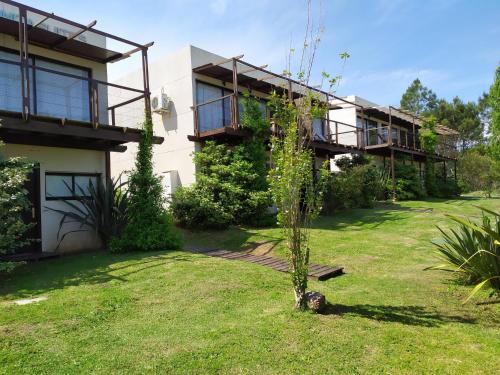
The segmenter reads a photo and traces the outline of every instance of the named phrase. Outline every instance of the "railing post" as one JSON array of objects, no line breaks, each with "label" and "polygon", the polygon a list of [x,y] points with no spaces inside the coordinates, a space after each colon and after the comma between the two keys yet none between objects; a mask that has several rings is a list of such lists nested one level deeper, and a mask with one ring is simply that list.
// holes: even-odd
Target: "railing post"
[{"label": "railing post", "polygon": [[390,147],[391,145],[392,147],[392,117],[391,108],[389,105],[389,122],[388,133],[388,137],[387,141]]},{"label": "railing post", "polygon": [[335,135],[336,143],[338,146],[339,142],[338,126],[338,122],[335,121]]},{"label": "railing post", "polygon": [[327,104],[328,108],[327,110],[326,127],[326,139],[330,142],[331,142],[331,138],[330,123],[330,114],[329,116],[330,108],[330,104],[327,96]]},{"label": "railing post", "polygon": [[151,120],[151,98],[149,78],[149,72],[148,63],[147,48],[142,48],[142,59],[143,81],[144,93],[145,111],[145,116]]},{"label": "railing post", "polygon": [[91,103],[92,111],[91,109],[92,116],[91,120],[94,128],[97,128],[99,124],[99,118],[98,97],[98,86],[97,82],[93,81],[91,83]]},{"label": "railing post", "polygon": [[112,126],[115,126],[116,125],[115,112],[115,108],[112,108],[111,111],[111,118]]},{"label": "railing post", "polygon": [[194,132],[196,137],[199,137],[200,133],[198,119],[198,106],[195,106],[194,109]]},{"label": "railing post", "polygon": [[412,118],[413,122],[412,120],[413,132],[413,149],[416,150],[416,133],[415,122],[415,118],[413,115]]},{"label": "railing post", "polygon": [[235,129],[238,127],[239,121],[239,115],[238,94],[238,80],[237,63],[236,59],[232,58],[233,82],[233,95],[234,95],[233,99],[232,124]]},{"label": "railing post", "polygon": [[28,35],[27,28],[27,12],[25,8],[19,7],[19,32],[20,54],[21,83],[22,107],[22,116],[25,121],[29,121],[30,109],[30,90],[29,79],[28,56],[28,44],[27,39]]}]

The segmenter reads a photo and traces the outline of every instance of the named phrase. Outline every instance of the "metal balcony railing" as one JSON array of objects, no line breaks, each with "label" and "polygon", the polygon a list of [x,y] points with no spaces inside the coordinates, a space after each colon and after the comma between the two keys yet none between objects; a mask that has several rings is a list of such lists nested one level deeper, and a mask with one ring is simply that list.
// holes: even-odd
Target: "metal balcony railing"
[{"label": "metal balcony railing", "polygon": [[72,121],[91,124],[95,127],[102,125],[133,127],[142,122],[144,110],[145,91],[70,73],[39,66],[29,63],[24,66],[28,72],[27,84],[23,88],[22,65],[19,61],[0,59],[0,111],[23,114],[23,101],[22,90],[27,94],[27,113],[30,117]]}]

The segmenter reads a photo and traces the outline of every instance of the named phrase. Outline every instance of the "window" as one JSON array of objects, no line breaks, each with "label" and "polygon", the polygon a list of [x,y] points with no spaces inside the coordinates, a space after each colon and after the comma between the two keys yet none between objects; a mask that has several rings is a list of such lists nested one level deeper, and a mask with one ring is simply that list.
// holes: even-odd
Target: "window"
[{"label": "window", "polygon": [[[230,102],[230,98],[217,100],[208,104],[198,107],[198,126],[200,131],[205,131],[219,128],[230,125],[231,121]],[[229,94],[230,92],[222,88],[199,82],[197,82],[196,91],[196,100],[197,104],[201,104],[211,100],[217,99]]]},{"label": "window", "polygon": [[398,133],[399,129],[393,127],[391,130],[391,135],[392,143],[397,145],[399,143],[398,140]]},{"label": "window", "polygon": [[408,145],[408,134],[407,130],[401,129],[400,131],[400,135],[401,145],[407,147]]},{"label": "window", "polygon": [[49,200],[74,199],[85,196],[90,196],[89,191],[89,187],[91,183],[95,188],[101,175],[97,174],[83,174],[61,173],[46,173],[45,184],[45,191],[46,199]]},{"label": "window", "polygon": [[320,118],[316,118],[312,120],[313,132],[313,136],[315,140],[321,140],[325,141],[326,140],[324,128],[324,120]]},{"label": "window", "polygon": [[[218,99],[233,93],[233,91],[198,81],[196,84],[196,103],[201,104],[213,100],[213,102],[198,107],[198,127],[201,132],[219,128],[231,125],[231,105],[230,98]],[[259,105],[261,109],[263,117],[267,119],[267,108],[265,100],[259,100]],[[241,95],[238,95],[238,108],[240,119],[244,111]]]},{"label": "window", "polygon": [[[88,80],[90,76],[90,71],[86,69],[50,61],[31,55],[27,60],[30,65],[63,73],[59,74],[36,69],[29,67],[30,105],[30,113],[37,115],[42,115],[86,122],[90,122],[90,84]],[[19,54],[15,52],[0,50],[0,109],[17,112],[22,112],[21,74]],[[70,74],[72,77],[62,74]],[[8,62],[18,63],[13,64]]]},{"label": "window", "polygon": [[380,143],[379,141],[378,143],[378,130],[377,132],[378,125],[376,121],[366,119],[366,143],[368,146],[372,145],[376,145]]},{"label": "window", "polygon": [[[90,97],[89,74],[88,70],[35,58],[35,66],[56,71],[63,73],[69,74],[76,77],[70,77],[65,75],[38,70],[35,70],[35,108],[36,114],[60,118],[64,118],[86,122],[90,122]],[[82,79],[76,78],[77,77],[82,77]]]}]

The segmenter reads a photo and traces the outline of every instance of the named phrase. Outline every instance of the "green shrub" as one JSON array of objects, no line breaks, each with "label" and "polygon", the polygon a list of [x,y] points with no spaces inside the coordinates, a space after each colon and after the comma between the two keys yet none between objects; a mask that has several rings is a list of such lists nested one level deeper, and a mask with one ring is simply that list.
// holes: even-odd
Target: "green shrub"
[{"label": "green shrub", "polygon": [[477,191],[484,191],[487,196],[490,196],[494,190],[500,188],[500,163],[490,156],[489,155],[478,150],[471,151],[461,154],[458,160],[457,169],[458,179],[460,184],[464,191],[468,192]]},{"label": "green shrub", "polygon": [[[23,187],[34,164],[28,162],[21,158],[9,158],[3,159],[0,154],[0,256],[11,253],[31,243],[34,239],[25,238],[26,232],[34,225],[24,223],[22,215],[31,208],[31,204],[27,196],[27,192]],[[12,262],[4,262],[0,260],[0,273],[9,271],[17,265]],[[4,145],[0,141],[0,147]]]},{"label": "green shrub", "polygon": [[222,229],[232,224],[238,224],[259,225],[268,221],[268,208],[271,202],[266,183],[261,174],[247,154],[248,152],[245,145],[239,145],[232,147],[210,141],[205,144],[202,151],[196,153],[194,157],[197,168],[197,182],[190,187],[178,189],[173,195],[170,207],[175,221],[179,225],[190,228],[212,228]]},{"label": "green shrub", "polygon": [[234,220],[233,215],[221,204],[213,199],[211,194],[203,191],[197,186],[196,187],[178,188],[175,192],[172,197],[170,208],[173,214],[174,221],[180,226],[189,228],[206,229],[223,229],[228,227]]},{"label": "green shrub", "polygon": [[[422,198],[426,196],[426,192],[422,185],[418,171],[414,165],[410,164],[396,163],[395,165],[396,187],[396,195],[398,200],[413,200]],[[389,185],[393,183],[389,181]]]},{"label": "green shrub", "polygon": [[113,252],[142,251],[169,250],[181,248],[182,243],[180,233],[177,232],[168,213],[165,208],[165,199],[163,195],[163,190],[160,178],[154,175],[152,158],[153,154],[153,127],[150,116],[147,115],[144,123],[142,135],[136,158],[135,168],[129,178],[128,222],[122,233],[115,236],[110,240],[109,249]]},{"label": "green shrub", "polygon": [[112,237],[109,243],[109,248],[111,252],[119,253],[137,251],[145,252],[146,251],[162,251],[166,250],[179,249],[182,244],[182,239],[180,233],[175,230],[172,220],[169,214],[166,211],[161,213],[153,219],[147,219],[148,227],[146,228],[140,225],[128,225],[122,234]]},{"label": "green shrub", "polygon": [[366,164],[367,159],[355,160],[354,161],[349,158],[340,158],[338,166],[343,170],[331,175],[325,194],[324,212],[330,213],[336,209],[359,208],[368,208],[373,207],[375,201],[385,199],[385,191],[387,183],[387,174],[383,170],[372,163]]},{"label": "green shrub", "polygon": [[436,183],[437,191],[437,197],[444,198],[450,198],[459,196],[461,193],[461,189],[458,184],[455,180],[450,178],[451,179],[446,179],[446,181],[442,179],[438,179]]},{"label": "green shrub", "polygon": [[269,124],[263,115],[258,102],[248,96],[241,98],[244,110],[241,116],[242,127],[249,131],[250,135],[243,140],[241,144],[231,147],[225,144],[219,144],[213,141],[206,142],[202,150],[194,154],[194,161],[197,169],[196,182],[191,187],[179,189],[173,194],[170,208],[175,221],[178,225],[190,228],[206,228],[223,229],[232,224],[243,224],[257,226],[269,225],[270,221],[269,208],[272,202],[266,177],[267,173],[266,164],[267,157],[265,139],[268,135]]},{"label": "green shrub", "polygon": [[[476,285],[467,299],[468,301],[479,289],[488,284],[492,289],[492,293],[500,294],[500,214],[480,207],[483,213],[482,222],[478,224],[455,216],[447,215],[453,220],[459,224],[458,229],[453,229],[446,231],[439,229],[443,235],[443,241],[435,243],[437,247],[440,258],[444,260],[444,264],[429,268],[457,272],[467,283]],[[493,215],[492,219],[488,214]]]}]

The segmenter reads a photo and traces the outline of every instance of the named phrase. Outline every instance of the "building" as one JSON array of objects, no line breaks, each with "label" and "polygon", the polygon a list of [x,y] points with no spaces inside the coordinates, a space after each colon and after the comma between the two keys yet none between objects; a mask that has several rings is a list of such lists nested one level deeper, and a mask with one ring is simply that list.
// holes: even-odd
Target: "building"
[{"label": "building", "polygon": [[[73,199],[88,187],[89,181],[96,181],[110,176],[110,154],[124,152],[128,143],[140,141],[141,130],[129,124],[138,122],[150,105],[147,63],[147,50],[153,43],[144,46],[93,28],[97,21],[84,25],[10,0],[0,0],[0,137],[6,145],[0,151],[7,156],[22,156],[36,164],[27,185],[33,209],[27,220],[37,223],[30,236],[41,240],[20,251],[25,254],[76,251],[100,246],[98,237],[90,231],[75,232],[60,243],[58,235],[60,215],[50,209],[69,210],[64,201]],[[107,65],[129,57],[136,52],[142,58],[141,83],[132,88],[110,83],[107,78]],[[111,87],[121,93],[123,100],[110,105],[109,92]],[[129,110],[131,104],[142,106],[142,112],[132,114]],[[66,226],[62,232],[81,229],[76,225]],[[127,124],[120,123],[119,118],[129,117]],[[113,43],[113,50],[107,47],[108,43]],[[156,137],[154,142],[161,142],[161,138]]]},{"label": "building", "polygon": [[[360,148],[366,153],[373,156],[379,164],[386,166],[390,171],[394,186],[395,180],[394,165],[398,159],[404,162],[412,163],[418,168],[422,179],[425,172],[423,166],[427,157],[426,152],[421,148],[419,134],[423,119],[414,114],[391,106],[387,107],[379,105],[354,95],[343,98],[332,100],[332,109],[329,115],[330,119],[334,121],[340,132],[350,131],[354,125],[358,130],[357,138],[351,137],[343,140],[345,143],[355,145]],[[457,156],[456,141],[457,132],[444,126],[438,126],[436,130],[438,134],[438,144],[435,154],[431,156],[434,162],[442,164],[442,177],[456,179],[456,160]]]},{"label": "building", "polygon": [[[165,142],[155,148],[155,171],[163,176],[167,194],[171,194],[178,186],[190,186],[196,180],[196,170],[192,157],[193,153],[201,148],[206,140],[213,139],[233,143],[247,136],[239,124],[242,108],[239,98],[244,92],[262,100],[262,110],[269,118],[269,112],[265,105],[265,100],[273,90],[288,93],[297,99],[305,89],[315,92],[330,108],[326,118],[315,120],[313,124],[313,138],[310,145],[316,155],[316,165],[339,156],[355,153],[366,153],[375,156],[376,160],[390,169],[394,180],[394,165],[397,158],[417,164],[423,176],[422,165],[427,154],[420,149],[418,132],[422,121],[419,117],[392,107],[383,107],[355,96],[341,98],[313,87],[308,87],[283,75],[266,70],[266,66],[257,66],[243,60],[241,56],[226,58],[193,46],[188,46],[151,64],[150,69],[154,128],[156,133],[165,137]],[[434,158],[436,162],[443,162],[444,173],[454,164],[456,153],[453,148],[453,142],[446,139],[455,133],[449,129],[440,126],[440,144]],[[113,174],[132,168],[134,153],[132,147],[128,152],[112,156]],[[120,79],[119,84],[130,86],[137,85],[142,78],[139,71]]]},{"label": "building", "polygon": [[[226,58],[193,46],[186,47],[150,64],[151,88],[153,107],[153,123],[156,134],[163,136],[166,140],[155,148],[154,162],[157,174],[162,175],[167,194],[172,193],[178,186],[190,186],[196,179],[196,170],[192,157],[194,152],[200,149],[205,141],[213,139],[234,143],[249,135],[241,127],[239,121],[243,108],[239,99],[243,93],[248,93],[262,102],[262,113],[269,117],[269,113],[264,101],[274,89],[297,98],[307,89],[313,91],[327,103],[336,98],[328,93],[312,87],[308,87],[283,75],[266,70],[264,66],[257,66],[243,60],[242,56]],[[362,151],[359,147],[351,142],[351,138],[357,139],[357,127],[345,126],[341,134],[335,134],[335,123],[326,119],[317,120],[313,124],[314,139],[309,144],[315,153],[317,166],[335,155]],[[126,153],[112,155],[113,174],[118,175],[121,171],[131,169],[134,161],[134,150],[132,146]],[[119,80],[120,85],[132,86],[140,83],[141,77],[139,70]]]}]

